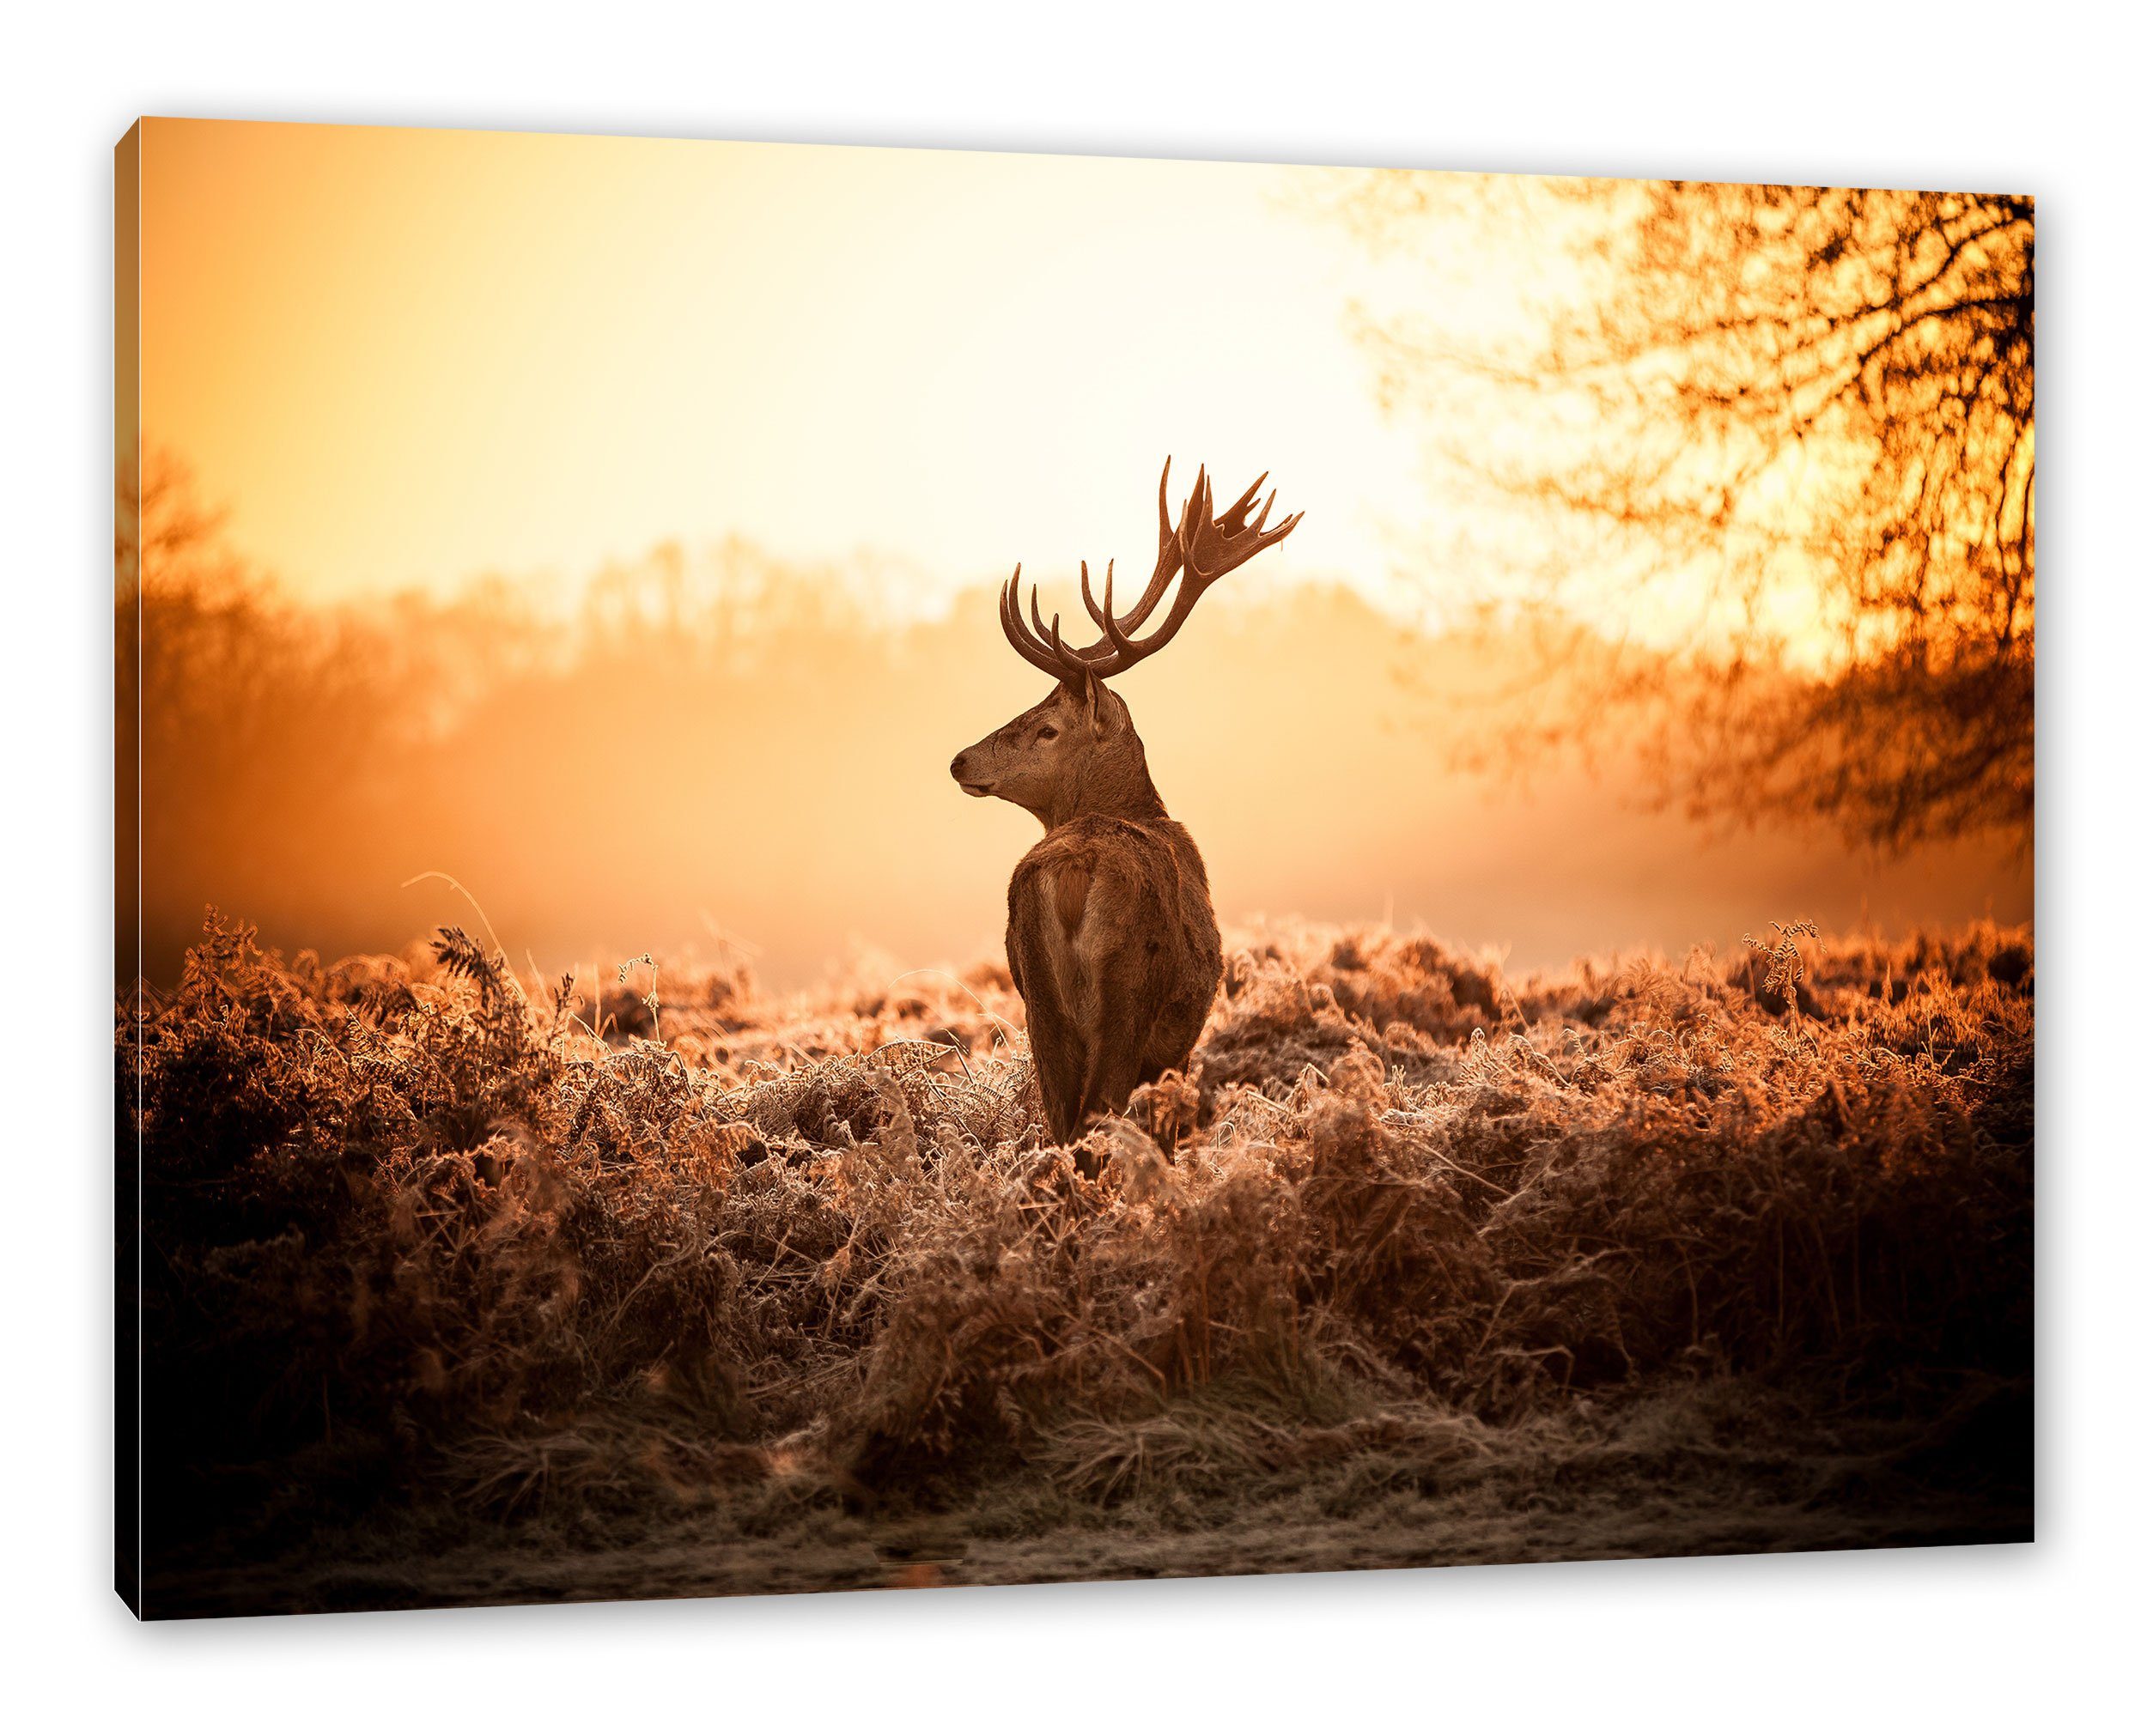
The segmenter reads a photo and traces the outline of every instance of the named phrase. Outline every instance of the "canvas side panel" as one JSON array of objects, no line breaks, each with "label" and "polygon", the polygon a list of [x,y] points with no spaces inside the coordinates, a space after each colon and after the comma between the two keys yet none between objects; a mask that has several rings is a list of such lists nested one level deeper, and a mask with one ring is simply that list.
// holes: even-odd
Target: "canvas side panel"
[{"label": "canvas side panel", "polygon": [[114,980],[119,999],[115,1130],[114,1493],[115,1588],[137,1617],[141,1614],[138,1149],[135,1110],[140,1053],[139,701],[141,612],[139,572],[140,212],[142,125],[138,121],[116,148],[113,247],[115,499],[114,718]]}]

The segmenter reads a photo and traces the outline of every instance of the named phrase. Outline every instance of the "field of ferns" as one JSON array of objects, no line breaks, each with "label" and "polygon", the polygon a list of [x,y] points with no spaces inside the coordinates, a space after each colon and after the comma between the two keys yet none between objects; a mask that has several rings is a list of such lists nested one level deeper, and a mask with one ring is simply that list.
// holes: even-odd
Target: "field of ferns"
[{"label": "field of ferns", "polygon": [[1229,936],[1225,985],[1192,1063],[1068,1149],[1050,1144],[1033,1102],[1018,999],[999,965],[764,996],[745,974],[636,960],[593,983],[518,976],[486,939],[452,928],[402,956],[281,960],[213,914],[177,985],[124,997],[117,1016],[123,1332],[138,1301],[146,1605],[168,1615],[2010,1540],[2032,1532],[2034,948],[2028,932],[1986,927],[1885,944],[1774,927],[1736,954],[1589,962],[1525,979],[1419,936],[1284,925]]}]

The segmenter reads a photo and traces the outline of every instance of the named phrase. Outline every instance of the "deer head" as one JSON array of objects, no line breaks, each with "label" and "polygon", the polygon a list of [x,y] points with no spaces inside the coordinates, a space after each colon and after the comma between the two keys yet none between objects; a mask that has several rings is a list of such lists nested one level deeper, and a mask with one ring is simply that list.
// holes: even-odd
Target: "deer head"
[{"label": "deer head", "polygon": [[[1122,617],[1115,610],[1115,561],[1108,566],[1101,605],[1093,593],[1087,563],[1081,563],[1081,599],[1102,636],[1082,648],[1063,641],[1056,614],[1046,626],[1031,586],[1026,623],[1021,617],[1019,566],[1001,591],[1001,628],[1019,654],[1058,683],[1049,695],[953,759],[951,774],[967,793],[1007,799],[1032,813],[1049,829],[1082,814],[1107,813],[1138,818],[1164,812],[1146,771],[1145,753],[1124,701],[1104,686],[1104,677],[1122,673],[1162,648],[1175,636],[1208,586],[1294,530],[1303,513],[1292,514],[1271,530],[1265,528],[1274,495],[1252,513],[1265,473],[1218,517],[1204,466],[1174,525],[1168,512],[1169,459],[1165,460],[1158,494],[1159,546],[1154,571],[1140,598]],[[1180,581],[1168,612],[1154,629],[1139,637],[1176,579]]]}]

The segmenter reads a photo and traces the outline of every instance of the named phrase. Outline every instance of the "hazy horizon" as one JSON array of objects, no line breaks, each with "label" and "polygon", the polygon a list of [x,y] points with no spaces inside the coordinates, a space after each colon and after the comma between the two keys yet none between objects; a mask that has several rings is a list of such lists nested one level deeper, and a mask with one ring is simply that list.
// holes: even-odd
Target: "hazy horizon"
[{"label": "hazy horizon", "polygon": [[[471,924],[471,905],[435,875],[453,875],[481,904],[517,969],[557,970],[638,955],[718,956],[733,942],[770,987],[794,988],[873,954],[894,972],[999,956],[1007,874],[1040,832],[1025,812],[963,796],[946,771],[952,755],[1040,696],[1046,682],[1005,646],[988,586],[906,622],[851,609],[852,571],[806,573],[734,543],[692,558],[660,549],[614,568],[570,622],[520,610],[508,590],[410,596],[362,608],[274,600],[240,580],[202,592],[150,591],[144,807],[150,971],[164,979],[213,901],[286,950],[395,951],[441,924]],[[1882,859],[1804,822],[1720,829],[1645,805],[1640,776],[1612,744],[1536,763],[1524,777],[1467,762],[1530,713],[1530,655],[1495,632],[1408,636],[1355,592],[1314,586],[1211,597],[1169,657],[1122,680],[1165,800],[1200,840],[1225,925],[1288,918],[1414,926],[1529,970],[1620,950],[1729,949],[1772,920],[1812,917],[1829,933],[2032,916],[2032,865],[2007,840],[1985,837]]]}]

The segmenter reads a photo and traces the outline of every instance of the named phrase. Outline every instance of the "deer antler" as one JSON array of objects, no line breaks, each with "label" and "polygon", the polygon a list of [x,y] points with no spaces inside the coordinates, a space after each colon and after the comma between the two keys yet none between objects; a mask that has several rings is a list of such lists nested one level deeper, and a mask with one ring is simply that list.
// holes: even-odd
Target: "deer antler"
[{"label": "deer antler", "polygon": [[[1115,561],[1108,565],[1101,606],[1093,596],[1086,562],[1081,564],[1082,602],[1104,635],[1086,647],[1069,647],[1061,638],[1056,614],[1047,627],[1041,616],[1033,584],[1029,596],[1029,624],[1021,619],[1019,566],[1001,590],[1001,626],[1013,648],[1038,669],[1071,683],[1120,673],[1158,651],[1174,637],[1202,594],[1215,580],[1289,535],[1304,514],[1295,513],[1270,531],[1264,528],[1276,496],[1272,491],[1254,518],[1251,508],[1268,473],[1262,474],[1219,518],[1214,513],[1212,490],[1203,466],[1174,526],[1168,513],[1168,458],[1158,488],[1159,547],[1154,572],[1138,603],[1123,617],[1115,614],[1114,603]],[[1171,586],[1182,574],[1176,597],[1162,624],[1145,638],[1133,638],[1154,611]]]}]

